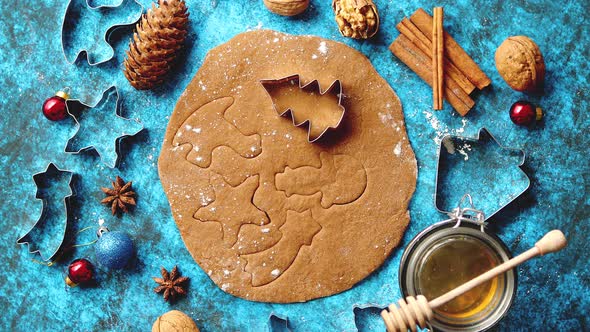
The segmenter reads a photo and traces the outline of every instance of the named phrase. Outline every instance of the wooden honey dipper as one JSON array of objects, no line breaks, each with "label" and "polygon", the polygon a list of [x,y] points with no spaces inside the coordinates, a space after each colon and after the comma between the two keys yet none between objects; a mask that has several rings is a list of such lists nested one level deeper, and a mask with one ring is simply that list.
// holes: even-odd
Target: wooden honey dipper
[{"label": "wooden honey dipper", "polygon": [[415,297],[410,296],[405,299],[398,300],[399,308],[392,304],[380,313],[385,323],[388,332],[393,332],[416,331],[416,324],[422,328],[426,328],[426,323],[433,319],[433,310],[449,301],[483,283],[537,256],[559,251],[567,245],[567,241],[563,233],[559,230],[552,230],[537,242],[532,248],[494,268],[442,295],[429,302],[422,294]]}]

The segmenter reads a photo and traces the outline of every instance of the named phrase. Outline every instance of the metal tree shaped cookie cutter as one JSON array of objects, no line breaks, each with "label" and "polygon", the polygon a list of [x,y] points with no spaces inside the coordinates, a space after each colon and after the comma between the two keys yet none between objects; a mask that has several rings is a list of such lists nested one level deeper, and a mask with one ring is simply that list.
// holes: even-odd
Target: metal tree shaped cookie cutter
[{"label": "metal tree shaped cookie cutter", "polygon": [[[503,146],[486,128],[481,128],[476,138],[470,137],[448,135],[442,138],[438,151],[434,198],[436,210],[447,215],[458,213],[452,208],[456,201],[463,203],[467,197],[472,208],[474,199],[484,221],[494,215],[521,195],[530,187],[530,180],[522,169],[526,156],[525,152],[521,149]],[[514,163],[513,158],[518,158],[518,162]],[[470,211],[465,210],[464,212],[474,212],[478,210]],[[499,154],[506,153],[505,157]],[[482,160],[472,160],[478,158]]]},{"label": "metal tree shaped cookie cutter", "polygon": [[[306,84],[301,84],[299,73],[285,77],[277,79],[263,79],[259,81],[271,99],[274,110],[281,116],[292,117],[293,125],[297,127],[307,125],[308,127],[308,134],[307,136],[308,142],[312,143],[318,140],[330,129],[335,129],[340,126],[346,112],[346,110],[342,103],[343,92],[340,80],[335,80],[326,90],[322,91],[319,84],[318,80],[314,80]],[[317,92],[320,97],[326,95],[333,95],[337,97],[337,105],[340,110],[340,116],[330,123],[326,124],[324,129],[318,133],[313,133],[314,122],[315,120],[307,118],[299,121],[291,106],[285,107],[285,110],[280,110],[271,92],[273,88],[287,85],[285,84],[296,85],[301,91],[308,92],[313,94]]]}]

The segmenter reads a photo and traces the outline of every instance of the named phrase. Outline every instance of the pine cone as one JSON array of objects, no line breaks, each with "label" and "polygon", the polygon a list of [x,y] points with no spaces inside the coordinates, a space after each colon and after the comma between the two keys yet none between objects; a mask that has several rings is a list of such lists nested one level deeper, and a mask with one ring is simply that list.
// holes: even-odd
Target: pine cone
[{"label": "pine cone", "polygon": [[150,89],[156,85],[161,84],[176,57],[177,52],[182,48],[188,32],[188,15],[184,0],[159,0],[157,8],[154,3],[142,17],[140,22],[136,25],[136,29],[124,62],[124,74],[134,88],[140,90]]}]

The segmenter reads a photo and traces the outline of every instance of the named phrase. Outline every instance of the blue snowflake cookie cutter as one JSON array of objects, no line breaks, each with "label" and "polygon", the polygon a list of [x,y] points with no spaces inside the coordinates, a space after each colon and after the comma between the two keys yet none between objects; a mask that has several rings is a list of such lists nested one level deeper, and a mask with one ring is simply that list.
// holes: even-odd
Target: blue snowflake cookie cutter
[{"label": "blue snowflake cookie cutter", "polygon": [[[69,199],[76,194],[72,185],[73,175],[72,171],[59,169],[54,163],[49,163],[44,171],[33,174],[33,180],[37,187],[36,198],[42,202],[43,208],[41,214],[37,220],[25,234],[17,239],[17,244],[22,244],[27,245],[29,253],[39,253],[43,261],[48,261],[57,254],[62,245],[65,238],[69,213]],[[53,186],[52,184],[57,177],[58,186]],[[54,196],[60,196],[64,198],[56,200]]]},{"label": "blue snowflake cookie cutter", "polygon": [[[116,86],[112,86],[104,91],[100,100],[96,105],[92,106],[87,105],[78,100],[72,99],[66,101],[68,113],[73,117],[78,127],[74,135],[69,138],[64,149],[65,153],[78,154],[87,150],[95,150],[104,164],[111,168],[117,167],[120,158],[119,153],[121,140],[126,137],[135,135],[144,129],[143,124],[137,120],[126,118],[120,115],[121,108],[119,94]],[[103,109],[112,105],[113,101],[115,104],[113,113]],[[91,136],[90,140],[85,136]]]},{"label": "blue snowflake cookie cutter", "polygon": [[[82,54],[86,54],[86,59],[91,66],[97,65],[111,60],[114,56],[114,50],[110,43],[110,35],[118,28],[134,24],[140,19],[143,12],[143,6],[136,0],[122,0],[117,4],[110,4],[94,6],[92,0],[69,0],[66,9],[62,22],[61,37],[61,41],[62,51],[66,60],[70,64],[74,64]],[[88,36],[81,31],[95,31],[94,35]]]}]

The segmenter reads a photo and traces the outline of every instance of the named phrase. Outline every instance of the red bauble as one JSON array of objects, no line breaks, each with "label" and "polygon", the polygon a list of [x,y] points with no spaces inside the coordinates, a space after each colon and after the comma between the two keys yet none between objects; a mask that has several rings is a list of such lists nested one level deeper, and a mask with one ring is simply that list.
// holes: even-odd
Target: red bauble
[{"label": "red bauble", "polygon": [[509,115],[512,122],[518,125],[528,126],[534,122],[540,120],[543,115],[541,108],[535,106],[529,102],[525,101],[517,101],[511,106]]},{"label": "red bauble", "polygon": [[66,99],[68,99],[68,94],[60,90],[55,96],[49,98],[44,102],[43,106],[42,111],[46,118],[52,121],[57,121],[65,119],[67,116]]},{"label": "red bauble", "polygon": [[76,286],[77,284],[84,283],[88,282],[92,280],[94,275],[94,268],[93,264],[89,261],[85,259],[76,259],[69,265],[68,270],[68,276],[66,279],[66,283],[70,286]]}]

